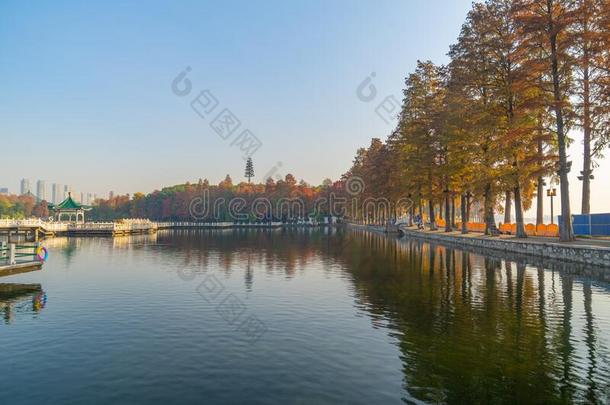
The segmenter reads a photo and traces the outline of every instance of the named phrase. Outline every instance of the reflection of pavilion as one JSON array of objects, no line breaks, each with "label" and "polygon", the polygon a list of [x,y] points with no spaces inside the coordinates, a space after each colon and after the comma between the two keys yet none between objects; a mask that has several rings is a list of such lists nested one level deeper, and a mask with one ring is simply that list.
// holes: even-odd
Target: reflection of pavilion
[{"label": "reflection of pavilion", "polygon": [[92,209],[82,205],[76,202],[72,197],[69,191],[68,196],[65,200],[58,204],[49,206],[55,212],[55,221],[61,222],[63,218],[70,222],[83,223],[85,222],[84,212]]},{"label": "reflection of pavilion", "polygon": [[13,320],[15,312],[19,312],[23,311],[30,312],[39,312],[46,304],[46,296],[40,284],[25,284],[3,283],[0,286],[0,311],[3,315],[4,321],[8,324]]}]

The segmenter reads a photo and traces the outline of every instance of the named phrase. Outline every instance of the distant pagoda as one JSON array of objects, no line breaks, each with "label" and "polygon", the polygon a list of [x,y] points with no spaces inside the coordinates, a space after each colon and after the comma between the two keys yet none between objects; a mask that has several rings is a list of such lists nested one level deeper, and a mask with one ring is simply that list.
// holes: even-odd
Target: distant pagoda
[{"label": "distant pagoda", "polygon": [[68,222],[83,223],[85,222],[85,212],[91,210],[91,208],[80,204],[73,199],[70,192],[68,192],[68,196],[65,200],[60,203],[56,205],[49,205],[49,208],[54,211],[55,220],[58,222],[62,222],[62,218],[67,219]]}]

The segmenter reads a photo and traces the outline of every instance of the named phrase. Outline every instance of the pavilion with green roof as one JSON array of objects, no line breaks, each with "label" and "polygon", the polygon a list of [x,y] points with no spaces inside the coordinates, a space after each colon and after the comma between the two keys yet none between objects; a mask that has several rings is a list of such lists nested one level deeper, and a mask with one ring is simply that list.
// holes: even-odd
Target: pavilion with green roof
[{"label": "pavilion with green roof", "polygon": [[72,197],[69,191],[68,196],[65,200],[58,204],[50,207],[54,212],[55,218],[56,221],[61,222],[62,218],[70,222],[83,223],[85,222],[85,211],[89,211],[91,208],[82,205],[76,202]]}]

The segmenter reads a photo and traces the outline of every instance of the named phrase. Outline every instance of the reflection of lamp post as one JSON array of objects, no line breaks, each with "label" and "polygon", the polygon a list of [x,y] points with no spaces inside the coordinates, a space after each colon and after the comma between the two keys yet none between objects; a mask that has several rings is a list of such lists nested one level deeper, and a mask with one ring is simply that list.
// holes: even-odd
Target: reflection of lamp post
[{"label": "reflection of lamp post", "polygon": [[550,197],[551,205],[551,224],[554,224],[554,212],[553,201],[553,197],[555,197],[557,192],[556,188],[551,188],[553,189],[547,189],[547,196]]}]

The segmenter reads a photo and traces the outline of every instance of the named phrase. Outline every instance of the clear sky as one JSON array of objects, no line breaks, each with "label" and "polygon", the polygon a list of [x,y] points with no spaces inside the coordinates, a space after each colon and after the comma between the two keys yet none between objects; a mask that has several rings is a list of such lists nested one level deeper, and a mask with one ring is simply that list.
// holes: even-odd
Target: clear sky
[{"label": "clear sky", "polygon": [[[0,1],[0,76],[3,80],[0,95],[0,184],[17,193],[20,178],[45,179],[50,194],[50,183],[72,184],[76,190],[105,194],[110,190],[120,193],[148,192],[161,187],[206,178],[215,183],[229,173],[235,181],[243,180],[244,161],[238,148],[217,135],[209,126],[216,113],[228,107],[241,122],[238,132],[247,128],[263,142],[253,159],[258,181],[280,161],[279,174],[291,173],[315,185],[327,177],[335,179],[348,169],[357,147],[368,145],[372,136],[386,138],[396,122],[386,123],[375,113],[375,107],[388,95],[400,99],[405,77],[421,58],[444,64],[449,45],[454,42],[471,4],[471,0],[320,1],[157,1],[44,2]],[[605,175],[610,165],[602,164],[594,183],[593,209],[610,211],[610,189]],[[189,102],[202,90],[209,89],[220,104],[213,114],[203,119],[191,109]],[[188,65],[193,89],[189,96],[177,97],[171,90],[171,81]],[[373,101],[365,102],[356,97],[357,86],[374,71],[373,83],[379,92]],[[574,210],[579,211],[579,181],[572,180]],[[574,155],[574,167],[579,168],[581,159]],[[577,155],[580,144],[570,150]]]}]

